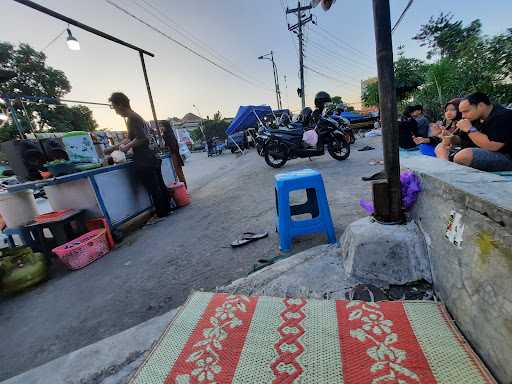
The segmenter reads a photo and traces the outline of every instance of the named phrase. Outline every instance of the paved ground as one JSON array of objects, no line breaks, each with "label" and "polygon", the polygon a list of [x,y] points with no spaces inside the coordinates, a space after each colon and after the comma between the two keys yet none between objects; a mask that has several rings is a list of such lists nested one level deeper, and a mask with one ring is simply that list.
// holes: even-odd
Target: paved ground
[{"label": "paved ground", "polygon": [[[10,377],[162,314],[180,305],[193,289],[214,289],[246,275],[259,258],[269,258],[276,254],[278,241],[274,228],[274,203],[273,176],[280,171],[268,168],[262,159],[253,151],[242,158],[229,154],[209,160],[204,153],[195,153],[185,168],[194,203],[160,223],[146,227],[126,239],[120,247],[107,256],[83,270],[59,275],[37,288],[16,297],[0,301],[0,380]],[[368,161],[382,159],[381,150],[360,152],[356,150],[369,142],[360,140],[354,147],[352,155],[345,162],[338,162],[328,157],[292,161],[282,170],[286,171],[308,167],[319,169],[323,174],[338,237],[342,234],[347,224],[364,215],[358,204],[359,197],[370,197],[370,185],[361,181],[361,176],[381,170],[381,166],[371,166]],[[269,238],[235,250],[228,245],[244,231],[269,231]],[[309,237],[295,243],[294,253],[321,243],[321,239]],[[371,139],[370,144],[379,148],[378,139]]]}]

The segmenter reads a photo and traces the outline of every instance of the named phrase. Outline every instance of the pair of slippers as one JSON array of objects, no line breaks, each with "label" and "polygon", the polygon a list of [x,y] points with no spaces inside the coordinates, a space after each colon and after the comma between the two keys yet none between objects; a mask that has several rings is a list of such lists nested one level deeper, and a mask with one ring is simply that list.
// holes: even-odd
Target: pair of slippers
[{"label": "pair of slippers", "polygon": [[240,247],[255,241],[268,237],[268,232],[258,233],[249,232],[245,232],[240,239],[238,239],[231,243],[231,247],[235,248]]}]

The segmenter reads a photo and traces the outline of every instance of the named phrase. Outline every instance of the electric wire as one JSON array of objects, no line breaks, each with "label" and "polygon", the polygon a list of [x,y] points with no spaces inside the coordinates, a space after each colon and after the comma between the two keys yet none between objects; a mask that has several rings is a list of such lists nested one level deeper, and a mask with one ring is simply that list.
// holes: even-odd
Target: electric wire
[{"label": "electric wire", "polygon": [[251,80],[247,79],[218,63],[194,49],[157,28],[153,26],[144,20],[111,0],[104,0],[109,4],[123,13],[129,16],[150,29],[157,33],[186,50],[204,60],[210,64],[240,80],[264,90],[268,92],[274,92],[256,83]]}]

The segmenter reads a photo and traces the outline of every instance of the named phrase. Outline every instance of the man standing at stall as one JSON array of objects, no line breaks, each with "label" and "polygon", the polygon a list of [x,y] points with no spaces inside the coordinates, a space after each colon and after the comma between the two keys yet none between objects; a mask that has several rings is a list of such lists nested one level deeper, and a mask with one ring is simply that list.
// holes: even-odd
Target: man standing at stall
[{"label": "man standing at stall", "polygon": [[104,154],[109,154],[116,150],[127,152],[131,149],[133,150],[133,157],[137,177],[147,190],[155,206],[157,217],[164,217],[170,214],[171,209],[169,193],[161,174],[161,161],[150,147],[150,143],[147,126],[143,118],[131,109],[129,98],[125,94],[118,92],[114,92],[109,99],[109,100],[116,113],[126,119],[128,134],[128,138],[118,145],[106,149]]}]

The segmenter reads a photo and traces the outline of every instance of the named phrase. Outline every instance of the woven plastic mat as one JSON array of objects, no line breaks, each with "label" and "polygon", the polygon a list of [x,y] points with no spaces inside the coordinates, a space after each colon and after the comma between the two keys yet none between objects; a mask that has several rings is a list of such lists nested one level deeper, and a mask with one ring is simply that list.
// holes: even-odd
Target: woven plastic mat
[{"label": "woven plastic mat", "polygon": [[359,384],[398,383],[402,384],[419,383],[467,384],[496,383],[493,378],[456,329],[443,306],[435,302],[399,301],[370,303],[357,301],[278,298],[206,293],[194,293],[168,327],[131,380],[130,384],[251,383],[338,383]]}]

